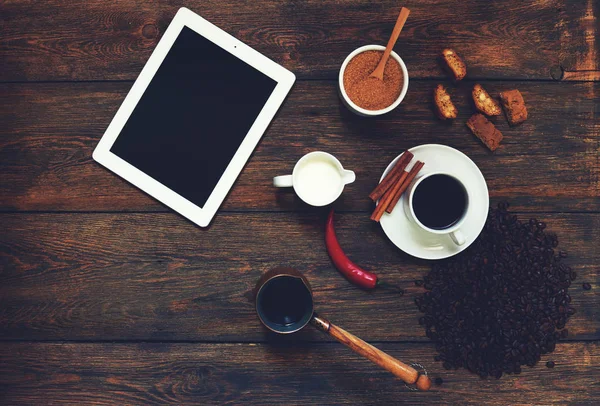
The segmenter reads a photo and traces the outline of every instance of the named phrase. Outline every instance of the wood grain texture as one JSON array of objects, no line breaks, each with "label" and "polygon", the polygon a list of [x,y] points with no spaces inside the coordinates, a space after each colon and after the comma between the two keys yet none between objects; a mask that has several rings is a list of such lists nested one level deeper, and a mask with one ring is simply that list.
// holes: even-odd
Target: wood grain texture
[{"label": "wood grain texture", "polygon": [[[7,0],[0,3],[0,297],[0,403],[4,405],[35,404],[372,404],[451,405],[596,404],[600,396],[600,127],[599,5],[596,0],[469,1],[419,0],[369,2],[358,0],[267,0],[256,2],[230,0],[56,1]],[[445,371],[433,358],[436,346],[425,337],[413,299],[423,291],[413,283],[427,272],[431,264],[403,254],[386,239],[380,227],[368,219],[372,204],[367,197],[387,164],[402,150],[423,143],[443,143],[464,151],[479,165],[487,179],[493,203],[506,199],[526,218],[533,216],[546,222],[570,256],[566,260],[579,275],[569,291],[577,312],[568,322],[569,337],[535,367],[499,380],[483,380],[465,371]],[[179,7],[186,6],[297,74],[299,80],[208,230],[200,229],[92,161],[91,152]],[[279,264],[295,267],[306,273],[314,289],[316,309],[335,323],[403,361],[419,361],[445,383],[425,393],[412,393],[387,373],[311,327],[289,337],[272,336],[262,328],[254,312],[251,291],[261,273]],[[289,172],[297,158],[315,149],[334,153],[358,178],[335,204],[337,237],[351,259],[406,290],[406,295],[384,290],[366,292],[351,286],[332,266],[322,241],[326,210],[312,210],[288,191],[272,189],[271,177]],[[411,81],[408,96],[397,111],[373,121],[353,116],[339,102],[335,81],[341,61],[358,46],[387,41],[400,6],[411,8],[411,15],[395,49],[407,63]],[[501,116],[495,122],[506,137],[500,149],[493,155],[470,134],[464,123],[473,111],[468,98],[473,84],[480,81],[492,95],[514,87],[523,92],[530,120],[512,130]],[[448,85],[461,114],[452,125],[436,120],[430,105],[431,91],[438,82]],[[452,86],[435,59],[444,47],[454,47],[468,63],[468,80]],[[554,370],[544,367],[547,359],[556,362]],[[582,282],[590,282],[592,290],[582,290]]]},{"label": "wood grain texture", "polygon": [[[402,382],[337,343],[281,345],[231,344],[93,344],[11,343],[0,346],[0,386],[4,404],[92,404],[97,405],[120,404],[142,405],[173,404],[317,404],[452,405],[544,405],[552,403],[574,405],[594,404],[600,396],[597,378],[600,373],[600,349],[598,343],[560,343],[554,353],[544,356],[541,363],[532,368],[524,368],[522,374],[505,376],[498,380],[484,380],[463,370],[444,371],[439,363],[432,360],[433,345],[413,344],[386,344],[381,347],[399,358],[413,359],[424,363],[433,377],[443,377],[444,383],[426,392],[409,392]],[[547,359],[556,362],[555,368],[549,370],[544,364]]]},{"label": "wood grain texture", "polygon": [[335,78],[343,59],[353,50],[364,44],[386,44],[401,5],[411,8],[411,15],[395,48],[407,63],[411,78],[445,77],[435,59],[444,46],[455,48],[466,60],[471,78],[552,79],[552,70],[559,70],[560,37],[556,27],[561,22],[559,8],[566,0],[532,1],[493,2],[483,0],[466,2],[429,0],[408,0],[400,4],[391,0],[368,2],[357,0],[263,1],[257,2],[229,0],[143,1],[70,0],[67,8],[61,2],[42,2],[33,7],[30,0],[15,0],[2,3],[1,19],[3,40],[0,44],[0,81],[63,80],[106,80],[135,79],[179,7],[185,6],[294,72],[301,78]]},{"label": "wood grain texture", "polygon": [[563,81],[600,81],[600,70],[584,70],[580,71],[563,71],[561,79]]},{"label": "wood grain texture", "polygon": [[[333,267],[324,246],[324,226],[327,213],[255,213],[219,214],[210,229],[200,229],[174,213],[121,214],[0,214],[3,230],[0,234],[0,338],[14,340],[140,340],[163,341],[176,340],[254,342],[268,338],[255,315],[251,293],[260,275],[269,269],[281,265],[295,267],[306,274],[314,290],[316,310],[334,323],[368,341],[427,341],[423,328],[417,324],[420,315],[412,299],[423,290],[413,284],[428,272],[431,263],[408,257],[388,241],[377,224],[370,221],[368,213],[338,214],[335,219],[336,232],[342,247],[353,261],[377,273],[383,280],[407,289],[404,296],[389,290],[363,291],[350,284]],[[569,339],[600,339],[600,268],[600,214],[536,214],[560,240],[559,249],[568,251],[568,262],[579,275],[570,290],[577,312],[569,321]],[[312,328],[299,333],[298,340],[321,341],[328,338]],[[592,284],[592,290],[584,291],[581,284],[584,280]]]},{"label": "wood grain texture", "polygon": [[[473,111],[470,100],[471,82],[462,82],[452,90],[460,115],[451,125],[436,119],[431,107],[431,93],[436,82],[422,81],[412,82],[405,100],[397,110],[384,117],[370,120],[354,116],[341,105],[334,82],[322,81],[298,82],[222,206],[223,210],[309,210],[290,190],[274,190],[271,177],[291,172],[294,163],[306,152],[324,150],[337,156],[345,166],[356,171],[357,181],[347,187],[339,202],[344,210],[372,210],[368,196],[388,163],[402,150],[419,144],[438,143],[450,145],[464,152],[478,164],[487,180],[491,196],[496,199],[506,198],[519,210],[542,211],[600,211],[600,128],[598,124],[600,105],[600,83],[496,82],[481,82],[492,95],[511,88],[520,88],[529,111],[529,119],[519,127],[510,128],[503,116],[495,118],[496,123],[505,136],[500,148],[493,155],[473,136],[464,124]],[[131,83],[88,83],[84,84],[0,84],[0,168],[0,210],[83,211],[164,211],[168,209],[93,161],[92,152],[130,87]]]},{"label": "wood grain texture", "polygon": [[560,7],[560,19],[558,25],[561,46],[560,53],[560,68],[562,72],[562,80],[575,80],[600,81],[600,42],[598,38],[600,34],[600,3],[596,0],[583,0],[579,1],[566,1],[563,7]]}]

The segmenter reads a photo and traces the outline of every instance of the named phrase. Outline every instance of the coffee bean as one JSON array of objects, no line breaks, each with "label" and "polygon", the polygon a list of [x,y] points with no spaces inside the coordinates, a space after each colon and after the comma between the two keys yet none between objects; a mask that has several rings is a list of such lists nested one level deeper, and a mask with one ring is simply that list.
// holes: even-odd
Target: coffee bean
[{"label": "coffee bean", "polygon": [[426,335],[436,342],[437,360],[443,361],[444,369],[464,368],[482,377],[500,378],[503,373],[520,373],[522,365],[534,366],[543,354],[554,351],[558,339],[567,337],[568,330],[564,328],[569,317],[574,314],[568,289],[576,274],[562,262],[566,252],[556,251],[558,240],[556,235],[546,232],[547,224],[536,219],[523,223],[506,210],[508,204],[500,203],[497,209],[491,209],[482,233],[469,248],[452,258],[434,263],[429,273],[419,283],[428,291],[414,299],[417,306],[425,315],[418,322],[426,327]]},{"label": "coffee bean", "polygon": [[547,368],[554,368],[555,364],[556,363],[552,361],[548,361],[546,364]]},{"label": "coffee bean", "polygon": [[437,386],[439,386],[443,384],[443,379],[440,377],[436,377],[434,381]]},{"label": "coffee bean", "polygon": [[591,288],[591,284],[586,282],[582,284],[583,289],[586,290],[590,290]]}]

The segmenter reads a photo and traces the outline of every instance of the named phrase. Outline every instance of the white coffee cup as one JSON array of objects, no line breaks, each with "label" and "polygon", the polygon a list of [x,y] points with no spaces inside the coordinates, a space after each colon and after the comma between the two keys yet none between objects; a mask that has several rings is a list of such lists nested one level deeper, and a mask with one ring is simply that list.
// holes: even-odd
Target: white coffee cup
[{"label": "white coffee cup", "polygon": [[339,161],[333,155],[320,151],[316,151],[307,154],[300,159],[296,164],[291,175],[287,175],[277,176],[273,178],[273,184],[277,187],[293,187],[297,195],[306,203],[313,206],[325,206],[335,201],[341,194],[345,185],[354,182],[356,178],[354,171],[344,169]]},{"label": "white coffee cup", "polygon": [[[448,235],[456,245],[463,245],[467,241],[460,229],[463,225],[470,211],[470,202],[472,201],[469,190],[466,186],[458,177],[451,173],[438,171],[436,172],[427,173],[417,177],[408,188],[407,193],[408,198],[404,199],[404,209],[408,218],[420,228],[430,233],[442,235]],[[418,218],[415,213],[413,205],[413,200],[415,192],[421,182],[434,175],[445,175],[454,178],[463,188],[466,198],[465,207],[461,217],[449,227],[441,229],[436,229],[425,226]]]}]

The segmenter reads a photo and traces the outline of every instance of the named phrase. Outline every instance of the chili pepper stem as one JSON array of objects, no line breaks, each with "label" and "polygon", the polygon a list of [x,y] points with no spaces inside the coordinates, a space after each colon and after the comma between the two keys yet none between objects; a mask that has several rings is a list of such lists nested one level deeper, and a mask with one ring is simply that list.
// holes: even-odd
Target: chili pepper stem
[{"label": "chili pepper stem", "polygon": [[405,293],[404,289],[396,285],[385,282],[380,279],[378,279],[376,283],[376,287],[389,290],[396,291],[401,294]]}]

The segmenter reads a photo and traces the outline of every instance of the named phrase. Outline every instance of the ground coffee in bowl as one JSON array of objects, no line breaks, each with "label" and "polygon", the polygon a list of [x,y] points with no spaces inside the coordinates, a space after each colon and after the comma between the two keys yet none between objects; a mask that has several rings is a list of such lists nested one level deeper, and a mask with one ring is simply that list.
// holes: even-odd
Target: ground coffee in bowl
[{"label": "ground coffee in bowl", "polygon": [[344,87],[349,98],[357,105],[362,108],[370,110],[381,110],[393,104],[399,98],[403,85],[403,74],[399,63],[393,58],[389,58],[386,64],[383,81],[369,76],[376,68],[383,54],[382,51],[371,50],[360,53],[350,60],[345,70],[343,79]]}]

